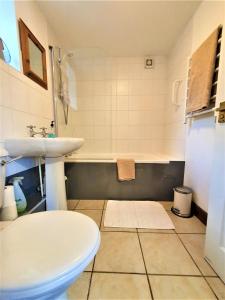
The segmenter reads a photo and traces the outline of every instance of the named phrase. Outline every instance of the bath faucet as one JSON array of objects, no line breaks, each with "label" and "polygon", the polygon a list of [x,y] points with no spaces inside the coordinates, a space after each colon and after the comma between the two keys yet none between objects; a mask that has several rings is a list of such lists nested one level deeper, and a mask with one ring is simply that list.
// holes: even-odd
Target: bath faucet
[{"label": "bath faucet", "polygon": [[26,127],[30,129],[29,130],[30,137],[35,137],[35,135],[39,134],[46,138],[48,135],[47,131],[46,133],[47,128],[45,127],[41,127],[40,129],[42,130],[39,132],[37,132],[33,129],[37,127],[33,125],[29,125],[29,126]]}]

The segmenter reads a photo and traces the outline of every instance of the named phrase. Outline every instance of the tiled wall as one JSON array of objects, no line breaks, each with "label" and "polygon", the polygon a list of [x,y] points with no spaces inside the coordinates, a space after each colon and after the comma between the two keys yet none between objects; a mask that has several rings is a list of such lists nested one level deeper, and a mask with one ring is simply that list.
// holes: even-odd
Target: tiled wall
[{"label": "tiled wall", "polygon": [[0,62],[0,138],[3,139],[9,137],[28,136],[28,130],[25,126],[32,124],[37,126],[37,128],[44,126],[49,127],[50,122],[52,119],[52,108],[51,97],[49,92],[38,86],[29,79],[9,66],[4,64],[3,62]]},{"label": "tiled wall", "polygon": [[144,68],[144,58],[126,58],[78,59],[75,60],[75,66],[77,82],[78,100],[78,111],[71,114],[72,134],[75,136],[85,137],[85,146],[79,151],[88,153],[99,152],[162,152],[163,148],[164,130],[164,116],[165,101],[167,90],[167,71],[166,58],[158,56],[154,57],[154,68],[149,70]]},{"label": "tiled wall", "polygon": [[[22,71],[17,71],[0,60],[0,156],[5,155],[3,140],[8,137],[21,137],[30,136],[26,126],[31,124],[36,126],[37,131],[42,126],[49,127],[53,117],[52,112],[51,83],[49,68],[50,68],[48,50],[48,46],[55,38],[51,31],[45,18],[34,1],[27,2],[19,1],[15,1],[17,18],[22,18],[27,25],[46,49],[46,53],[48,74],[48,90],[46,90],[24,75]],[[25,159],[9,165],[7,169],[7,174],[10,175],[24,170],[34,166],[34,161],[32,160]]]}]

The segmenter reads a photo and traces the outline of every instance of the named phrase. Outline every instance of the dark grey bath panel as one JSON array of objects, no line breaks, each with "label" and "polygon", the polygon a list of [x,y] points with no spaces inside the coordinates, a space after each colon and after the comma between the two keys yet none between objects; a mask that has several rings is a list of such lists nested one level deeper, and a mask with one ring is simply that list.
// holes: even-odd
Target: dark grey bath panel
[{"label": "dark grey bath panel", "polygon": [[138,199],[167,200],[173,200],[173,187],[175,187],[183,184],[184,170],[184,162],[180,161],[173,161],[168,164],[148,163],[136,163],[136,179],[132,181],[122,182],[118,181],[117,176],[117,168],[116,163],[90,163],[92,162],[65,163],[65,174],[68,178],[67,183],[67,198],[70,199],[129,199],[133,200]]}]

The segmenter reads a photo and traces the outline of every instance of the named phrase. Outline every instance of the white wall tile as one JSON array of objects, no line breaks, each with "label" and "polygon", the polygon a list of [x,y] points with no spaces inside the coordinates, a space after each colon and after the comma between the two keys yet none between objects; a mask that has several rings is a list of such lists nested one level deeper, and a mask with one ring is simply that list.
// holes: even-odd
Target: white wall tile
[{"label": "white wall tile", "polygon": [[[92,100],[93,102],[93,110],[111,110],[111,108],[112,96],[105,95],[103,96],[93,96]],[[89,110],[91,110],[90,107]]]},{"label": "white wall tile", "polygon": [[112,142],[112,152],[117,153],[128,153],[130,149],[129,148],[129,140],[123,140],[125,139],[121,140],[113,139]]},{"label": "white wall tile", "polygon": [[14,137],[14,126],[12,110],[11,109],[6,107],[2,107],[2,136],[3,140],[5,138]]},{"label": "white wall tile", "polygon": [[119,125],[121,126],[113,126],[112,129],[112,138],[115,139],[129,139],[130,133],[130,131],[129,126],[123,125]]},{"label": "white wall tile", "polygon": [[[107,57],[88,60],[77,59],[76,63],[78,75],[78,111],[71,115],[72,118],[73,134],[83,134],[88,140],[88,145],[79,151],[87,152],[89,147],[96,152],[100,145],[99,140],[108,140],[112,142],[107,144],[106,149],[110,148],[109,152],[116,151],[130,151],[130,145],[135,146],[133,145],[139,141],[135,151],[150,151],[153,139],[161,139],[164,132],[163,128],[165,121],[163,112],[165,108],[165,100],[167,89],[166,83],[167,75],[167,67],[166,60],[162,57],[158,56],[154,57],[154,69],[148,71],[144,67],[144,57],[121,57],[113,58]],[[90,135],[90,127],[93,126],[93,133]],[[70,131],[66,128],[64,130],[68,135]]]},{"label": "white wall tile", "polygon": [[111,112],[109,111],[94,111],[93,114],[93,121],[94,125],[107,126],[107,125],[110,126],[111,124]]},{"label": "white wall tile", "polygon": [[78,96],[85,97],[92,96],[93,94],[93,81],[77,81],[77,96],[80,97]]},{"label": "white wall tile", "polygon": [[113,111],[112,114],[112,125],[120,126],[121,125],[128,125],[129,123],[129,112],[127,111]]},{"label": "white wall tile", "polygon": [[93,143],[93,152],[98,153],[106,153],[110,152],[112,147],[111,146],[111,139],[109,140],[94,140]]},{"label": "white wall tile", "polygon": [[0,85],[1,83],[0,90],[0,105],[11,108],[12,106],[12,92],[11,87],[12,89],[10,82],[11,82],[11,78],[14,80],[8,73],[0,69],[0,79],[1,77]]},{"label": "white wall tile", "polygon": [[129,85],[128,80],[118,80],[117,83],[117,95],[121,95],[120,96],[124,95],[128,95],[129,91]]},{"label": "white wall tile", "polygon": [[78,97],[77,102],[78,110],[81,111],[93,110],[94,108],[94,97],[88,96],[90,97]]},{"label": "white wall tile", "polygon": [[3,108],[0,104],[0,141],[1,141],[3,134]]},{"label": "white wall tile", "polygon": [[112,130],[111,131],[111,126],[94,126],[94,133],[93,138],[96,140],[100,139],[107,140],[111,140]]},{"label": "white wall tile", "polygon": [[93,126],[75,126],[74,135],[76,137],[81,137],[85,139],[93,139],[94,137],[94,130]]},{"label": "white wall tile", "polygon": [[29,94],[27,87],[23,82],[13,77],[11,79],[11,92],[12,108],[17,110],[25,112],[29,112],[28,100]]},{"label": "white wall tile", "polygon": [[116,104],[116,109],[119,110],[128,110],[129,108],[129,97],[127,96],[119,96],[118,94]]},{"label": "white wall tile", "polygon": [[127,65],[126,63],[124,64],[118,64],[117,67],[117,80],[126,80],[130,77],[129,75],[130,71],[130,67],[128,63]]},{"label": "white wall tile", "polygon": [[78,125],[93,125],[94,121],[93,122],[94,118],[94,113],[91,111],[82,111],[80,112],[75,112],[74,114],[74,118],[73,122],[75,126]]}]

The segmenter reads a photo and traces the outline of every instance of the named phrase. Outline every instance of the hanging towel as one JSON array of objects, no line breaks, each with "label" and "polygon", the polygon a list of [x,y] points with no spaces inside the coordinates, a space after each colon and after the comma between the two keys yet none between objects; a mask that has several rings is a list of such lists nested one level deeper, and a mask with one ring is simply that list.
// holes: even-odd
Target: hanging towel
[{"label": "hanging towel", "polygon": [[212,84],[213,75],[215,66],[216,53],[218,37],[219,28],[217,28],[203,43],[196,51],[192,56],[191,61],[191,67],[189,75],[187,102],[186,112],[188,113],[192,112],[208,107],[209,103]]},{"label": "hanging towel", "polygon": [[135,161],[132,159],[117,159],[117,161],[118,177],[119,181],[129,181],[135,179]]},{"label": "hanging towel", "polygon": [[70,106],[73,110],[77,110],[77,94],[76,81],[75,74],[73,69],[67,60],[64,60],[60,66],[61,72],[61,81],[62,81],[60,94],[62,102],[63,101]]}]

